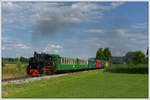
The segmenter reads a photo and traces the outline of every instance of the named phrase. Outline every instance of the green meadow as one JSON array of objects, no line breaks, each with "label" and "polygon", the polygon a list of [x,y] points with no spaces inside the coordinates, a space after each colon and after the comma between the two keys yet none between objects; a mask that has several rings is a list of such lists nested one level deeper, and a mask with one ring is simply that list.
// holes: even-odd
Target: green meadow
[{"label": "green meadow", "polygon": [[103,72],[103,70],[94,70],[90,71],[84,72],[71,73],[67,75],[49,79],[38,80],[31,82],[20,84],[14,84],[2,85],[2,97],[5,98],[148,98],[148,74],[135,74],[119,73]]}]

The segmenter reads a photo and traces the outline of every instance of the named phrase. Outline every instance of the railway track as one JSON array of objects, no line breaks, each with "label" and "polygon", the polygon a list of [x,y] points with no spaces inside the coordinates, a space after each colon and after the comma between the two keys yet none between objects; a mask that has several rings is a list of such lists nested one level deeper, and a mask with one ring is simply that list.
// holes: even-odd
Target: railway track
[{"label": "railway track", "polygon": [[69,73],[65,73],[63,74],[59,74],[51,75],[47,75],[39,77],[32,77],[26,76],[28,77],[22,77],[16,78],[6,79],[2,80],[2,83],[3,85],[8,84],[12,84],[10,83],[14,84],[13,83],[17,84],[21,84],[27,82],[29,82],[37,80],[45,79],[49,79],[53,77],[57,77],[66,75]]},{"label": "railway track", "polygon": [[29,76],[23,76],[25,77],[20,77],[12,78],[2,79],[2,83],[3,82],[14,80],[25,79],[30,78],[30,76]]},{"label": "railway track", "polygon": [[[38,77],[33,77],[29,76],[14,78],[2,79],[2,84],[11,84],[12,83],[19,84],[32,81],[37,80],[45,79],[49,79],[53,77],[57,77],[66,75],[76,73],[81,72],[81,71],[77,71],[75,72],[63,73],[59,74],[47,75],[40,76]],[[91,70],[86,70],[82,71],[83,72],[93,71]],[[100,69],[95,69],[98,70]]]}]

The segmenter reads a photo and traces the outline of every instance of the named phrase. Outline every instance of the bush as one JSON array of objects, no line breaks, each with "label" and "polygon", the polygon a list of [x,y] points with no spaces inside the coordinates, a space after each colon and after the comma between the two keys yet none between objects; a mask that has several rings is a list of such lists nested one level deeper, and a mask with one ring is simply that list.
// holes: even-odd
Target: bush
[{"label": "bush", "polygon": [[17,62],[17,67],[16,65],[17,70],[19,70],[20,72],[22,65],[21,67],[21,62]]},{"label": "bush", "polygon": [[5,64],[2,60],[2,67],[5,67]]},{"label": "bush", "polygon": [[148,74],[148,64],[141,64],[135,65],[132,64],[128,65],[113,65],[110,67],[104,69],[105,72],[119,73],[135,73],[144,74]]}]

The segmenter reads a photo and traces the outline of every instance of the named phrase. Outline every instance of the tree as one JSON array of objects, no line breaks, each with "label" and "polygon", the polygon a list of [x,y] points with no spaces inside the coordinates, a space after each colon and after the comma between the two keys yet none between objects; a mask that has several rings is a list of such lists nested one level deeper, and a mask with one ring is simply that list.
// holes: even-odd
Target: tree
[{"label": "tree", "polygon": [[5,64],[3,60],[2,63],[2,67],[5,67]]},{"label": "tree", "polygon": [[146,63],[148,63],[149,53],[149,48],[147,48],[147,50],[146,55],[147,55],[146,59]]},{"label": "tree", "polygon": [[146,58],[143,52],[139,51],[135,51],[133,52],[128,52],[125,57],[126,57],[126,63],[129,64],[142,64],[146,63]]},{"label": "tree", "polygon": [[125,60],[127,64],[129,64],[133,63],[133,59],[135,55],[134,54],[133,52],[127,52],[125,56]]},{"label": "tree", "polygon": [[146,58],[143,52],[139,51],[135,51],[134,54],[135,55],[133,59],[133,63],[136,64],[142,64],[146,63]]},{"label": "tree", "polygon": [[96,59],[103,60],[105,60],[105,56],[104,56],[102,48],[99,48],[96,54]]},{"label": "tree", "polygon": [[28,58],[22,57],[20,57],[20,62],[25,63],[23,62],[28,62]]},{"label": "tree", "polygon": [[110,48],[105,48],[103,52],[104,56],[105,56],[105,60],[109,61],[112,57],[111,53],[109,49]]},{"label": "tree", "polygon": [[149,53],[148,52],[149,49],[147,47],[147,53],[146,51],[147,58]]}]

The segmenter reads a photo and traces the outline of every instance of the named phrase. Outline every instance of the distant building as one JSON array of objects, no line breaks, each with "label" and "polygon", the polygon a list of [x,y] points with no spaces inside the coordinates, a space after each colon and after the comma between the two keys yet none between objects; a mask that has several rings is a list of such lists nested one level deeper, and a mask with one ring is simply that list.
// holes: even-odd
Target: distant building
[{"label": "distant building", "polygon": [[126,64],[125,57],[126,56],[121,57],[113,56],[111,60],[109,61],[113,64]]}]

